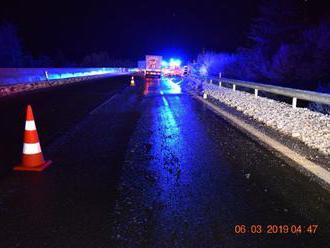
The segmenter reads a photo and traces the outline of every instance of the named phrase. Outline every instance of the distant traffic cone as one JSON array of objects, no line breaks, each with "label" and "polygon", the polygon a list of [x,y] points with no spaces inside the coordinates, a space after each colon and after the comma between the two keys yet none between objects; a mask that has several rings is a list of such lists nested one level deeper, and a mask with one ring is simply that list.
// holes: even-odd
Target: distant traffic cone
[{"label": "distant traffic cone", "polygon": [[130,86],[135,86],[134,76],[131,77]]},{"label": "distant traffic cone", "polygon": [[47,168],[51,163],[51,161],[45,161],[42,152],[35,123],[32,109],[29,104],[27,107],[25,127],[24,138],[23,150],[22,159],[22,163],[14,168],[14,170],[23,171],[41,171]]}]

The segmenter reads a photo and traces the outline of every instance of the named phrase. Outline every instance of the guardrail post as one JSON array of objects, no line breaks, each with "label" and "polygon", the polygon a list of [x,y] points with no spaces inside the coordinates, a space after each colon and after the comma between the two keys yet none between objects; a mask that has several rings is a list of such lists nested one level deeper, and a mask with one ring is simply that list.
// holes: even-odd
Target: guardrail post
[{"label": "guardrail post", "polygon": [[222,78],[222,73],[220,71],[219,76],[219,87],[222,87],[221,76]]},{"label": "guardrail post", "polygon": [[292,102],[292,107],[295,108],[297,107],[297,98],[295,97],[293,97]]},{"label": "guardrail post", "polygon": [[256,89],[254,90],[255,96],[256,99],[258,96],[258,89]]},{"label": "guardrail post", "polygon": [[49,80],[48,71],[44,71],[45,76],[47,81]]},{"label": "guardrail post", "polygon": [[203,99],[207,99],[207,95],[204,91],[203,95]]},{"label": "guardrail post", "polygon": [[234,83],[232,88],[234,92],[235,90],[236,92],[236,85]]}]

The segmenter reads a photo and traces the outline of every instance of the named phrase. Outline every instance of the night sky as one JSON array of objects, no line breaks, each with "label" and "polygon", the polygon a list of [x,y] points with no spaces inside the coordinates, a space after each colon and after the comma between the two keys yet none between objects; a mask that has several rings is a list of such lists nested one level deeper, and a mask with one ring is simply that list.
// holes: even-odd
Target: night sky
[{"label": "night sky", "polygon": [[247,43],[247,33],[252,20],[258,13],[258,5],[260,1],[256,0],[244,1],[240,0],[194,1],[156,1],[124,1],[96,0],[92,1],[74,0],[43,1],[39,0],[10,0],[1,3],[0,15],[1,21],[7,21],[16,25],[25,49],[36,56],[44,54],[51,56],[62,50],[66,57],[80,58],[92,52],[107,51],[114,57],[135,59],[140,58],[149,53],[188,58],[195,55],[203,49],[219,51],[231,51]]}]

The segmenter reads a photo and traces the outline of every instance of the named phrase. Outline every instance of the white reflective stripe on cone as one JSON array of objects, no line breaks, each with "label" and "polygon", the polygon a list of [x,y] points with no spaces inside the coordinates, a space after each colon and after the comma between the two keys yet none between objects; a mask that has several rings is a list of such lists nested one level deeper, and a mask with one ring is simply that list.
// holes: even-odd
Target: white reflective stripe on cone
[{"label": "white reflective stripe on cone", "polygon": [[38,143],[31,143],[33,144],[28,143],[24,143],[23,150],[23,154],[28,155],[37,154],[41,153],[41,149],[39,141]]},{"label": "white reflective stripe on cone", "polygon": [[29,131],[33,131],[37,129],[36,128],[35,121],[33,120],[29,120],[31,121],[26,121],[25,126],[25,130]]}]

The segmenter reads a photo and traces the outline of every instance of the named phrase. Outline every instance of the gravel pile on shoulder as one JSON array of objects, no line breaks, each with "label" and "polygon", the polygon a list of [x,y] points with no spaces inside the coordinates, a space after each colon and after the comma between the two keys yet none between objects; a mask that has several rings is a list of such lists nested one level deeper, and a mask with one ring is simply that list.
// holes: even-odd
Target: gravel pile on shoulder
[{"label": "gravel pile on shoulder", "polygon": [[326,155],[330,155],[330,116],[320,113],[312,111],[306,108],[293,108],[289,104],[262,97],[256,97],[248,92],[237,91],[207,83],[203,83],[202,86],[205,93],[234,108],[248,116],[266,125],[279,131],[284,134],[291,136],[303,142],[310,147],[318,150]]}]

